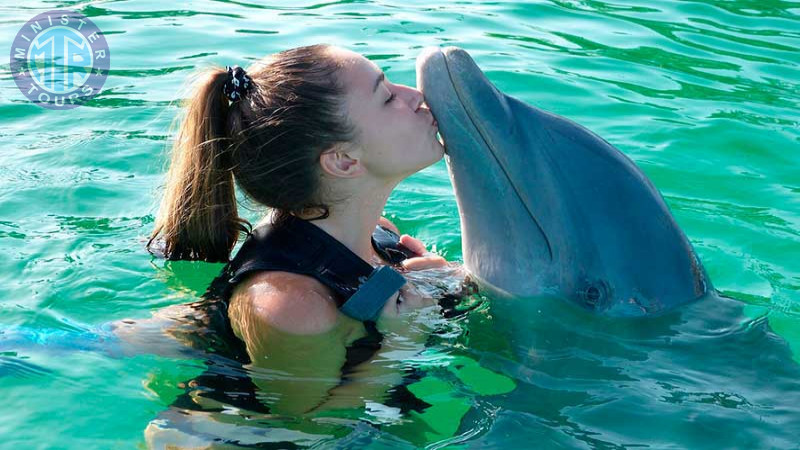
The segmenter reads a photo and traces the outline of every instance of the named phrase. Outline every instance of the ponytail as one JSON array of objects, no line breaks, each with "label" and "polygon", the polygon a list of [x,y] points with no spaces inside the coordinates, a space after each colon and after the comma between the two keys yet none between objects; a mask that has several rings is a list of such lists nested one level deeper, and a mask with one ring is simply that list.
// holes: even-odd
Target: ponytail
[{"label": "ponytail", "polygon": [[252,227],[248,221],[238,216],[233,176],[232,148],[236,143],[230,136],[231,125],[239,127],[240,114],[231,114],[231,110],[238,107],[236,102],[230,106],[223,90],[227,75],[226,69],[214,68],[198,83],[189,101],[186,116],[181,124],[172,152],[171,161],[167,177],[166,188],[154,229],[147,244],[148,252],[156,238],[162,236],[161,251],[166,258],[172,260],[200,260],[212,262],[227,262],[241,232],[249,233]]},{"label": "ponytail", "polygon": [[[227,71],[221,68],[212,69],[196,85],[174,145],[164,196],[154,230],[147,245],[148,250],[159,236],[157,252],[168,259],[185,259],[227,262],[241,232],[251,233],[252,225],[238,216],[234,184],[248,200],[271,209],[273,225],[278,226],[289,216],[320,210],[321,215],[309,221],[328,217],[330,205],[341,201],[324,189],[319,158],[322,153],[339,144],[358,142],[360,133],[347,114],[347,87],[341,76],[341,65],[329,44],[315,44],[284,50],[251,64],[246,77],[235,66]],[[231,74],[238,82],[235,89],[244,88],[247,95],[229,104],[223,88],[230,94],[231,86],[226,86]]]}]

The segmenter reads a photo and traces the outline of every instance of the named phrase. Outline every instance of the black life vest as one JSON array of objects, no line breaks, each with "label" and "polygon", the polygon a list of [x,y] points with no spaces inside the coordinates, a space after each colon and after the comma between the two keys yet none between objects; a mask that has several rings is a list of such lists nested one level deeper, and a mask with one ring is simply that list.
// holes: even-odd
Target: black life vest
[{"label": "black life vest", "polygon": [[[249,273],[262,270],[277,270],[309,275],[323,283],[333,291],[340,308],[366,285],[365,280],[382,268],[374,268],[320,228],[305,220],[293,216],[281,226],[261,225],[252,230],[235,256],[212,282],[200,300],[192,304],[201,314],[197,315],[195,346],[208,352],[207,371],[185,384],[202,386],[202,396],[252,411],[268,413],[269,409],[256,398],[257,389],[242,366],[251,362],[244,343],[233,332],[227,312],[233,288]],[[368,334],[347,346],[342,375],[345,379],[354,367],[368,360],[379,350],[383,336],[376,328],[374,322],[368,320],[363,323]],[[403,260],[416,254],[398,242],[400,237],[390,229],[377,225],[371,238],[373,247],[380,256],[394,266],[399,266]],[[429,405],[417,399],[401,385],[391,391],[389,400],[403,411],[412,410],[420,411]],[[187,392],[176,399],[172,406],[184,409],[197,409],[198,405],[192,400],[187,387]]]},{"label": "black life vest", "polygon": [[375,319],[388,298],[394,295],[406,282],[405,278],[389,265],[399,265],[402,260],[416,254],[399,243],[399,235],[377,224],[372,236],[373,249],[391,264],[374,268],[344,245],[312,222],[289,215],[286,221],[278,227],[267,224],[256,227],[247,238],[228,267],[228,284],[235,285],[251,272],[267,270],[279,270],[311,276],[330,288],[334,292],[337,305],[344,314],[362,321]]}]

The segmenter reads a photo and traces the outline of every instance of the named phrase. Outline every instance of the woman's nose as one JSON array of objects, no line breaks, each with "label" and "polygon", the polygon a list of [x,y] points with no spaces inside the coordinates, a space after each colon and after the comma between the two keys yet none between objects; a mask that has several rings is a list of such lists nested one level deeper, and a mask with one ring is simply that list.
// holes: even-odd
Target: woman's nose
[{"label": "woman's nose", "polygon": [[411,87],[405,85],[408,97],[407,101],[409,105],[413,111],[417,111],[424,102],[424,97],[421,91]]},{"label": "woman's nose", "polygon": [[415,94],[414,98],[413,109],[415,112],[424,102],[424,97],[422,93],[418,90],[417,89],[413,89],[414,94]]},{"label": "woman's nose", "polygon": [[423,94],[419,91],[415,89],[415,91],[417,94],[417,96],[413,105],[414,107],[414,111],[417,111],[424,103],[425,105],[425,100]]}]

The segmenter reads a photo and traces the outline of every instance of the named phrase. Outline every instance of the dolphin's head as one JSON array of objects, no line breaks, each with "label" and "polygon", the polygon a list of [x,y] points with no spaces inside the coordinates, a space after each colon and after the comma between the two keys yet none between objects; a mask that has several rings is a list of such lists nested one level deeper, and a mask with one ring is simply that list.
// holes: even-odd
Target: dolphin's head
[{"label": "dolphin's head", "polygon": [[696,255],[656,188],[631,160],[598,136],[578,124],[526,104],[497,90],[466,52],[457,47],[425,48],[417,59],[417,83],[439,125],[461,219],[463,256],[466,269],[489,289],[505,295],[525,297],[548,293],[560,295],[590,310],[609,315],[630,316],[655,314],[704,295],[711,287]]}]

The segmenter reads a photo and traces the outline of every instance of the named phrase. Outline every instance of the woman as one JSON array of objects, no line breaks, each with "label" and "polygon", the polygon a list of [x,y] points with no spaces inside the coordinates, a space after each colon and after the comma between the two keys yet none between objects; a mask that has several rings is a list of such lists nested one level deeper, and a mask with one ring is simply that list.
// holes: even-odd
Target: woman
[{"label": "woman", "polygon": [[[401,348],[425,335],[418,327],[408,327],[404,314],[434,303],[397,273],[406,271],[449,266],[442,257],[426,252],[424,243],[404,234],[397,242],[381,245],[379,233],[399,230],[380,215],[392,190],[404,178],[440,160],[444,152],[433,117],[417,89],[389,82],[376,65],[357,53],[329,45],[312,45],[279,52],[246,71],[238,67],[213,70],[199,85],[191,100],[173,152],[164,201],[149,245],[160,237],[166,258],[227,261],[241,231],[249,234],[243,246],[210,288],[211,307],[246,348],[246,363],[291,374],[285,381],[272,380],[267,388],[274,395],[269,409],[274,412],[298,414],[345,406],[363,406],[364,399],[377,397],[400,376],[379,364],[368,364],[376,358],[376,349],[397,349],[384,335],[401,335]],[[273,210],[273,215],[250,234],[247,222],[237,215],[234,182],[249,198]],[[372,380],[381,374],[384,383],[358,383],[358,380]],[[312,256],[311,243],[321,250]]]}]

